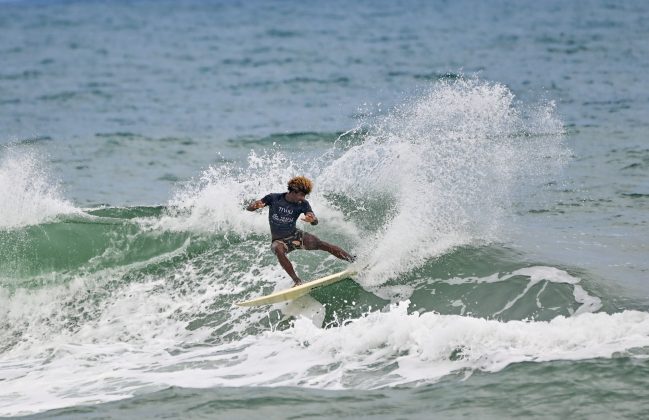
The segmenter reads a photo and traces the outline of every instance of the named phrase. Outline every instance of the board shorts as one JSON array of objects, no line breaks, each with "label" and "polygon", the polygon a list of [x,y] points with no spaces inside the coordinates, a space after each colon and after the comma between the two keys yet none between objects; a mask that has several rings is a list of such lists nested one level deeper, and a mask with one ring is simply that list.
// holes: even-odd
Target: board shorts
[{"label": "board shorts", "polygon": [[292,251],[296,249],[303,249],[303,231],[297,229],[295,233],[289,236],[272,240],[271,245],[272,250],[275,244],[282,245],[286,247],[287,253]]}]

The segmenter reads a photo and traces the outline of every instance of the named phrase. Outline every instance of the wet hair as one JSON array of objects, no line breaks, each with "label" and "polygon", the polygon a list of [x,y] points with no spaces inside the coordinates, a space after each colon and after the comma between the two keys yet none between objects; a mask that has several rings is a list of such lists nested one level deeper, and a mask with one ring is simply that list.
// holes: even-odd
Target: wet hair
[{"label": "wet hair", "polygon": [[290,191],[303,192],[305,195],[310,193],[313,187],[313,182],[309,179],[303,176],[298,176],[291,179],[288,183],[288,190]]}]

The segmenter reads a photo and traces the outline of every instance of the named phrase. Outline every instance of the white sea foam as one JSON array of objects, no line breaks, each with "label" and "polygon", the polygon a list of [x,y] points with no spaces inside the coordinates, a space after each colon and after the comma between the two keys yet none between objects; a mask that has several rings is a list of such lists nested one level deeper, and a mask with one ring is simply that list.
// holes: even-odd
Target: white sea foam
[{"label": "white sea foam", "polygon": [[17,228],[41,223],[57,215],[75,213],[80,212],[71,203],[63,198],[58,184],[52,180],[42,159],[30,151],[6,149],[0,161],[0,228]]},{"label": "white sea foam", "polygon": [[0,368],[4,379],[0,399],[0,415],[10,415],[84,403],[113,400],[174,385],[183,387],[244,386],[297,386],[327,389],[367,389],[433,382],[446,375],[466,369],[496,372],[513,363],[607,358],[649,345],[649,313],[629,311],[614,314],[588,313],[568,318],[558,317],[548,322],[499,321],[451,315],[408,313],[408,301],[391,306],[387,312],[375,312],[335,328],[321,329],[305,318],[298,319],[293,328],[282,331],[272,331],[213,347],[201,347],[170,354],[180,338],[200,337],[205,333],[182,331],[181,324],[164,317],[151,315],[142,319],[135,317],[149,295],[136,287],[130,291],[142,297],[127,306],[128,298],[110,312],[117,323],[131,322],[127,333],[140,339],[117,341],[109,335],[96,334],[90,326],[76,334],[51,344],[53,351],[46,360],[16,354],[0,358]]}]

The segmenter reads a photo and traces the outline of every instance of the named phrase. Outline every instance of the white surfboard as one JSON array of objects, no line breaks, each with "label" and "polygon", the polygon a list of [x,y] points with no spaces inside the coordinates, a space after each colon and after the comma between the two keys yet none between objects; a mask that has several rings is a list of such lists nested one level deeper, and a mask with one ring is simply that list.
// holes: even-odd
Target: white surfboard
[{"label": "white surfboard", "polygon": [[307,294],[317,288],[332,284],[339,281],[357,274],[355,270],[348,269],[322,278],[307,282],[289,289],[281,290],[268,295],[245,301],[235,303],[239,306],[258,306],[293,300]]}]

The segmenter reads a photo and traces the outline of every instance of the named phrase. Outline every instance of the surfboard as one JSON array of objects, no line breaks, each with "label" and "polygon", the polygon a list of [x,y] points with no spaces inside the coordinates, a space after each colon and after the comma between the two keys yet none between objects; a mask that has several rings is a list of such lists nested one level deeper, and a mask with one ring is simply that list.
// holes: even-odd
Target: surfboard
[{"label": "surfboard", "polygon": [[246,301],[235,303],[239,306],[258,306],[276,303],[293,300],[297,298],[305,295],[315,289],[332,284],[357,274],[355,270],[348,269],[331,275],[307,282],[289,289],[281,290],[270,294]]}]

